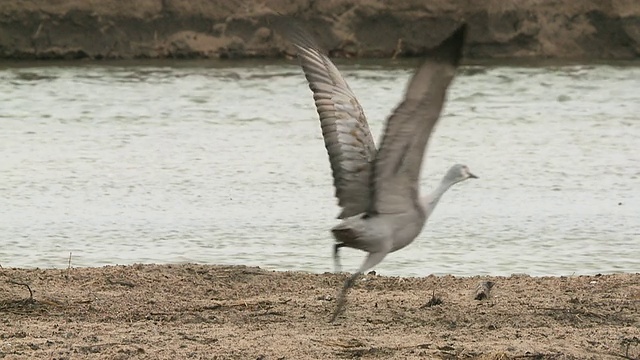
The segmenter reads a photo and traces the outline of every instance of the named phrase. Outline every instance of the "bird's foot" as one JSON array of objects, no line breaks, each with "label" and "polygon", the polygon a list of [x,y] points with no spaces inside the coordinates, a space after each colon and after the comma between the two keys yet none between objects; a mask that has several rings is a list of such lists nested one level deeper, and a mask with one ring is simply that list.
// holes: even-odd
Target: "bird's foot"
[{"label": "bird's foot", "polygon": [[355,273],[346,280],[344,285],[338,297],[336,307],[331,318],[329,322],[333,323],[336,319],[344,310],[346,303],[346,296],[349,290],[353,285],[355,281],[361,273]]},{"label": "bird's foot", "polygon": [[336,307],[329,322],[331,323],[335,322],[335,321],[339,315],[343,312],[346,304],[346,294],[347,290],[343,289],[338,297]]},{"label": "bird's foot", "polygon": [[[348,291],[354,284],[358,277],[364,273],[367,270],[378,264],[387,254],[389,252],[378,252],[376,253],[370,253],[365,260],[365,261],[358,271],[352,275],[346,280],[344,285],[338,298],[337,305],[330,322],[334,322],[337,317],[342,311],[345,305],[346,301],[346,296]],[[346,245],[340,243],[335,246],[335,251],[341,247]]]},{"label": "bird's foot", "polygon": [[339,298],[338,301],[338,303],[335,309],[329,322],[330,323],[334,323],[338,316],[343,312],[345,303],[345,299],[343,298]]}]

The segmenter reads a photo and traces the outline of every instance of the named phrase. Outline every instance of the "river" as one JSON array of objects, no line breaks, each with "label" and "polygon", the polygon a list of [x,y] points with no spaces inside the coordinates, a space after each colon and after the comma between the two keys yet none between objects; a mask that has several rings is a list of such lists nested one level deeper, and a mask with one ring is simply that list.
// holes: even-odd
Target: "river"
[{"label": "river", "polygon": [[[153,61],[104,63],[98,62],[0,64],[0,266],[67,268],[71,253],[71,266],[96,266],[139,263],[197,263],[254,265],[273,270],[333,271],[331,229],[338,213],[329,164],[312,98],[301,70],[294,62]],[[640,271],[640,65],[595,64],[530,66],[476,65],[463,67],[451,87],[444,113],[431,139],[422,172],[422,191],[431,191],[452,163],[464,163],[480,178],[460,183],[447,192],[419,237],[412,245],[388,256],[376,269],[379,274],[400,276],[512,274],[565,275]],[[412,70],[412,61],[377,61],[338,64],[365,109],[377,144],[387,115],[398,104]],[[364,257],[362,251],[343,249],[343,271],[355,271]]]}]

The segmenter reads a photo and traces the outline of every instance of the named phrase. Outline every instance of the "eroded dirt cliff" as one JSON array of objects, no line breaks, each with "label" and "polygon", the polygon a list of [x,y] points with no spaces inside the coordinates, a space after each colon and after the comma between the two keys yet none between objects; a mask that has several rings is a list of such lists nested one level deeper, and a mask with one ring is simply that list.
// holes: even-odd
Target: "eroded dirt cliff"
[{"label": "eroded dirt cliff", "polygon": [[518,1],[496,0],[273,0],[259,1],[237,0],[5,0],[0,2],[0,58],[26,59],[79,58],[111,58],[278,57],[292,52],[288,45],[272,28],[273,11],[302,19],[333,56],[385,57],[417,55],[441,40],[461,21],[466,20],[471,27],[465,56],[472,59],[505,58],[633,59],[640,57],[640,0],[522,0]]}]

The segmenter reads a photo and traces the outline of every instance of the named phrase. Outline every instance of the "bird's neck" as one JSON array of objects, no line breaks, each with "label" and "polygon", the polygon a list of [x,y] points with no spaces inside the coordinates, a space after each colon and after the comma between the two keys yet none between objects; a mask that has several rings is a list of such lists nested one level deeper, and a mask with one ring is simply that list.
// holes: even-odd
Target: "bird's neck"
[{"label": "bird's neck", "polygon": [[435,208],[442,196],[454,183],[446,180],[444,177],[439,185],[434,191],[422,198],[422,205],[424,209],[427,218],[429,217]]}]

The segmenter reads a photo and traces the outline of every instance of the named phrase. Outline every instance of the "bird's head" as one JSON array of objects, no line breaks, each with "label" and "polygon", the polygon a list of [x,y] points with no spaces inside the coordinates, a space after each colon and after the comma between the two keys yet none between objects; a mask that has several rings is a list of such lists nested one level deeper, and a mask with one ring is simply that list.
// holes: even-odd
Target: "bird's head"
[{"label": "bird's head", "polygon": [[445,176],[444,181],[452,183],[452,184],[460,182],[470,178],[479,178],[470,172],[468,166],[461,164],[456,164],[451,167]]}]

